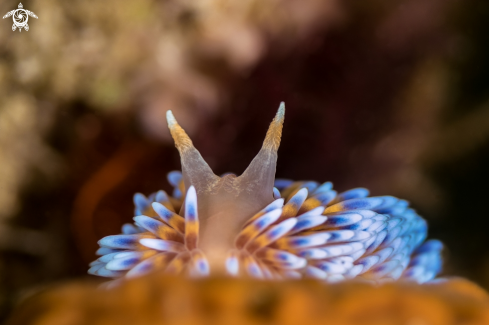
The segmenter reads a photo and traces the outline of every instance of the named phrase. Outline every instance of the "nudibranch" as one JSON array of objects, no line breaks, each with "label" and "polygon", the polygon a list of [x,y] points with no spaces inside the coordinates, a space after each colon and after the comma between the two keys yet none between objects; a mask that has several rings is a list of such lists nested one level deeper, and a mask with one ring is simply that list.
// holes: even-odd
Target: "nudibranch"
[{"label": "nudibranch", "polygon": [[99,242],[98,259],[90,264],[89,274],[122,279],[138,276],[155,271],[177,274],[184,274],[194,277],[222,274],[267,279],[288,279],[311,278],[332,282],[353,278],[377,282],[404,280],[423,283],[434,279],[441,269],[441,241],[427,240],[427,223],[405,201],[391,196],[368,197],[369,191],[364,188],[356,188],[338,194],[329,182],[321,184],[311,181],[275,180],[276,163],[284,119],[285,107],[282,102],[268,130],[261,150],[241,176],[227,174],[220,177],[214,174],[181,126],[177,122],[171,111],[167,111],[167,120],[170,131],[181,157],[182,172],[172,171],[167,177],[174,189],[171,197],[161,190],[146,197],[139,193],[134,196],[135,210],[134,224],[123,224],[122,234],[104,237]]}]

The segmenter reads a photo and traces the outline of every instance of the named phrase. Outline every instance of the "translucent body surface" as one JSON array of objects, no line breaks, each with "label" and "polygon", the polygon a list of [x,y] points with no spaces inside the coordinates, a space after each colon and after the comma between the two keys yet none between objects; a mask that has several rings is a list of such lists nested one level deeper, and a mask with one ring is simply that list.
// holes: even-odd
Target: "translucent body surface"
[{"label": "translucent body surface", "polygon": [[185,187],[185,192],[192,186],[196,188],[198,199],[198,210],[200,223],[199,246],[206,255],[213,270],[224,267],[224,261],[228,251],[234,247],[234,241],[244,223],[255,214],[273,201],[273,190],[276,170],[277,152],[280,142],[285,111],[285,106],[282,102],[278,111],[268,130],[261,150],[241,176],[237,177],[231,174],[221,177],[215,175],[194,146],[188,136],[175,119],[171,111],[167,113],[168,124],[176,146],[180,153]]}]

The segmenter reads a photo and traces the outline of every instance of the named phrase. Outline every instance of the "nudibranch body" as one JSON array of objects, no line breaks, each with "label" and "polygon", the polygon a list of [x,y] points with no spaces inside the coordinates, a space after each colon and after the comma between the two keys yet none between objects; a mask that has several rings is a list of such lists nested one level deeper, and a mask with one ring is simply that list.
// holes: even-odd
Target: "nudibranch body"
[{"label": "nudibranch body", "polygon": [[122,229],[123,234],[105,237],[98,241],[101,247],[96,253],[102,257],[91,263],[90,274],[121,279],[142,275],[154,271],[195,276],[206,276],[210,274],[227,274],[233,276],[246,276],[263,279],[313,278],[331,282],[355,278],[378,282],[404,280],[422,283],[432,280],[441,270],[441,242],[434,240],[425,241],[427,233],[427,224],[405,201],[391,196],[368,197],[369,191],[363,188],[352,189],[338,194],[329,182],[322,184],[310,181],[275,180],[277,153],[281,137],[285,108],[283,102],[268,130],[261,150],[241,176],[230,174],[220,177],[214,174],[169,110],[167,114],[168,125],[181,157],[182,172],[171,172],[167,177],[175,189],[171,197],[162,190],[147,197],[141,194],[134,195],[135,209],[134,224],[125,224]]}]

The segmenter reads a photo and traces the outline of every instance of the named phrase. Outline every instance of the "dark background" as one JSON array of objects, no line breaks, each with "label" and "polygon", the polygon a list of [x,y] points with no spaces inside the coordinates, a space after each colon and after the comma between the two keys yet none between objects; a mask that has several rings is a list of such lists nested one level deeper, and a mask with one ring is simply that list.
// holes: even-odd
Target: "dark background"
[{"label": "dark background", "polygon": [[[0,22],[0,313],[4,318],[19,299],[60,280],[86,277],[87,265],[95,257],[96,241],[106,235],[118,233],[122,224],[132,219],[132,195],[170,189],[165,174],[180,167],[179,158],[166,127],[165,112],[170,108],[216,174],[227,172],[241,173],[257,153],[280,101],[286,102],[286,116],[276,176],[300,180],[332,181],[339,191],[358,186],[370,188],[372,195],[390,194],[407,199],[430,222],[429,237],[441,239],[446,245],[444,275],[466,277],[489,289],[489,213],[487,207],[489,167],[489,2],[481,0],[325,1],[305,0],[267,1],[114,1],[37,1],[23,2],[24,8],[35,12],[40,19],[29,18],[30,31],[11,31],[11,17]],[[4,1],[0,6],[5,13],[18,7],[16,2]]]}]

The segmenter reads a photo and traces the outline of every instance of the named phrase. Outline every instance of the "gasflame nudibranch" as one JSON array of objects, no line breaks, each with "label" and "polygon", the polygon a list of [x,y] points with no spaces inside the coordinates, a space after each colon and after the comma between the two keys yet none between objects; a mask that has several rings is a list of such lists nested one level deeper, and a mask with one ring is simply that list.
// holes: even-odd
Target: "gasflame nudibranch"
[{"label": "gasflame nudibranch", "polygon": [[170,172],[167,179],[175,187],[171,197],[162,190],[147,197],[139,193],[134,196],[135,210],[134,224],[124,224],[121,235],[107,236],[99,241],[100,248],[96,253],[102,256],[90,264],[89,274],[122,279],[138,276],[154,271],[198,277],[213,274],[227,274],[231,276],[244,276],[262,279],[287,279],[310,278],[333,282],[354,278],[378,282],[404,280],[422,283],[432,280],[441,270],[441,242],[434,240],[425,241],[427,233],[427,224],[405,201],[391,196],[368,197],[369,193],[366,188],[355,188],[339,194],[333,190],[330,181],[322,184],[310,181],[275,180],[277,153],[280,142],[285,110],[282,102],[268,130],[261,150],[241,176],[230,174],[220,177],[214,174],[176,120],[171,111],[167,111],[168,126],[181,157],[182,172]]}]

